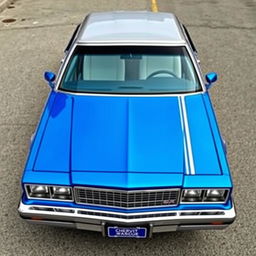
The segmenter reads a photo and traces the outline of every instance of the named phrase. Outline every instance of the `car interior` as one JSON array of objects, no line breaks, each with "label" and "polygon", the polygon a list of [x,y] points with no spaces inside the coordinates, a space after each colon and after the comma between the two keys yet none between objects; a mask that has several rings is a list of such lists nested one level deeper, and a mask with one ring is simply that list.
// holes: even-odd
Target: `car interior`
[{"label": "car interior", "polygon": [[193,91],[198,90],[199,84],[191,63],[186,56],[172,55],[156,55],[124,54],[119,55],[83,54],[78,54],[72,59],[61,88],[65,90],[78,91],[92,91],[135,92],[148,93],[159,91],[159,92],[172,91]]}]

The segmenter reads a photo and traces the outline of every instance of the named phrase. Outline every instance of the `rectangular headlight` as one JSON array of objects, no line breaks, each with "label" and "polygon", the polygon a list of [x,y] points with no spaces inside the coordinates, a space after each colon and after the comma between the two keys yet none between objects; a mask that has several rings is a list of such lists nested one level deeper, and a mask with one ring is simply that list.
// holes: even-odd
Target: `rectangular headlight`
[{"label": "rectangular headlight", "polygon": [[49,188],[47,186],[41,185],[30,185],[28,186],[27,187],[27,193],[28,197],[43,198],[50,198]]},{"label": "rectangular headlight", "polygon": [[229,194],[229,190],[227,189],[185,189],[182,191],[181,202],[182,203],[215,203],[213,202],[220,203],[225,203]]},{"label": "rectangular headlight", "polygon": [[202,198],[203,192],[203,190],[199,189],[185,189],[187,190],[183,190],[181,201],[184,202],[202,202],[203,196]]},{"label": "rectangular headlight", "polygon": [[222,189],[208,189],[206,192],[204,200],[206,202],[225,202],[228,194],[228,190]]},{"label": "rectangular headlight", "polygon": [[55,186],[53,187],[52,188],[52,198],[62,200],[72,200],[72,192],[70,187],[60,187]]},{"label": "rectangular headlight", "polygon": [[28,198],[42,199],[45,200],[52,200],[69,201],[73,201],[73,196],[72,189],[71,187],[63,186],[57,186],[37,185],[27,185],[25,186],[26,190],[26,193]]}]

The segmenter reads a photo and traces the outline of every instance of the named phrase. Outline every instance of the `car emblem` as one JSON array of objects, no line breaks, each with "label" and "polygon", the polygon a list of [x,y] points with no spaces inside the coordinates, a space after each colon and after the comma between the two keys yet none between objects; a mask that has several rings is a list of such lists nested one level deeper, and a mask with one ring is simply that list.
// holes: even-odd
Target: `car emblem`
[{"label": "car emblem", "polygon": [[165,200],[164,199],[163,204],[167,205],[170,204],[174,204],[175,202],[175,200],[173,199],[171,200]]}]

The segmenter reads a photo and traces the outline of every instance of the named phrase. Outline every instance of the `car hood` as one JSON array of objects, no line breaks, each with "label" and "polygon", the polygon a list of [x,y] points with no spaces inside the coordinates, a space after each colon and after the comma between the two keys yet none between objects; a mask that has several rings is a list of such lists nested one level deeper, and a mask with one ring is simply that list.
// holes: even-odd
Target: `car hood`
[{"label": "car hood", "polygon": [[175,175],[181,177],[185,174],[190,175],[221,174],[220,166],[211,127],[208,119],[208,115],[205,105],[203,94],[187,96],[157,97],[123,97],[72,95],[56,93],[53,105],[47,109],[49,115],[38,150],[34,166],[34,171],[70,172],[72,177],[78,179],[85,176],[103,177],[117,175],[121,178],[125,177],[129,174],[134,177],[139,174],[158,174]]}]

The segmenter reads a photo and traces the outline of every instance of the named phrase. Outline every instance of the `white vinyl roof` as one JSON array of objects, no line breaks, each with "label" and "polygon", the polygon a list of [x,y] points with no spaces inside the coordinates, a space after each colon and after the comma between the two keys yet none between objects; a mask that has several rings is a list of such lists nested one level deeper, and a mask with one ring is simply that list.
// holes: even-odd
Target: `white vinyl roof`
[{"label": "white vinyl roof", "polygon": [[184,36],[176,17],[170,13],[158,13],[142,11],[137,12],[127,11],[121,11],[117,12],[111,12],[93,13],[88,16],[83,23],[77,39],[78,43],[134,43],[144,43],[146,44],[155,42],[156,43],[172,43],[176,44],[185,42]]}]

